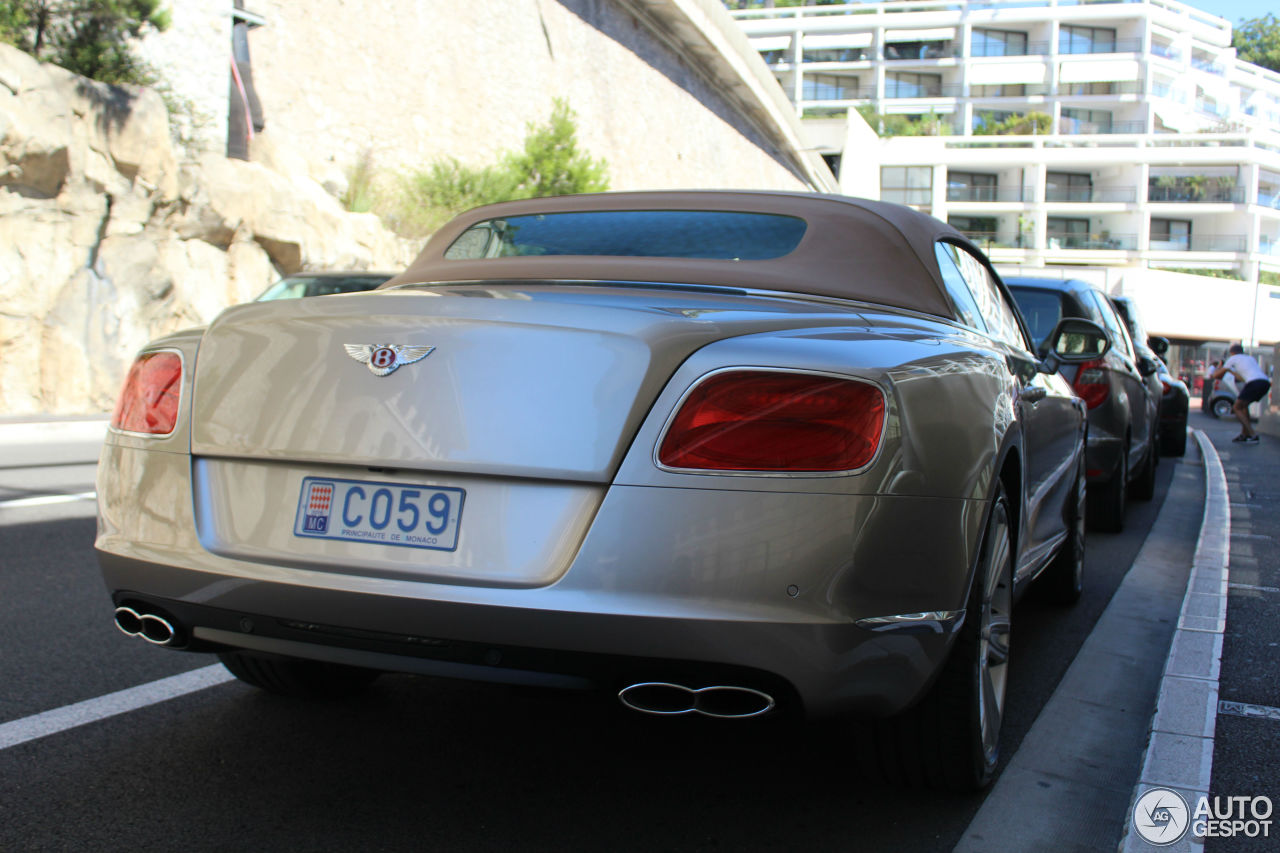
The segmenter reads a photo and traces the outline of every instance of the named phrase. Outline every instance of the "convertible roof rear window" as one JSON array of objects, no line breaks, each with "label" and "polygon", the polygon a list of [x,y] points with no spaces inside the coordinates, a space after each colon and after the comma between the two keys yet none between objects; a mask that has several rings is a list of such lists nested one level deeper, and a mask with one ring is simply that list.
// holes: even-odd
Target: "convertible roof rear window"
[{"label": "convertible roof rear window", "polygon": [[450,245],[443,255],[449,260],[552,255],[651,257],[733,260],[765,260],[786,256],[798,246],[807,228],[804,219],[785,215],[722,211],[653,210],[645,211],[595,211],[514,216],[484,220],[471,226]]}]

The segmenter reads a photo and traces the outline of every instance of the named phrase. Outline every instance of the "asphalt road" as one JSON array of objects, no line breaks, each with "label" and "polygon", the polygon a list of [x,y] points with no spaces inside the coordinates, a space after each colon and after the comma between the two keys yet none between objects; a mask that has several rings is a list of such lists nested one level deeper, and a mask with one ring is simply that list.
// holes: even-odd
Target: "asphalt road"
[{"label": "asphalt road", "polygon": [[[220,850],[637,850],[650,851],[807,850],[949,851],[960,837],[984,798],[886,788],[860,778],[839,730],[782,724],[728,724],[705,720],[657,720],[630,714],[597,696],[390,675],[356,698],[327,702],[286,701],[231,682],[0,750],[0,851]],[[3,502],[92,489],[92,466],[0,467],[0,724],[215,663],[213,658],[154,648],[117,632],[92,551],[92,503],[84,500],[16,507]],[[1074,608],[1058,609],[1026,598],[1014,612],[1015,656],[1002,745],[1005,761],[1013,754],[1139,551],[1168,489],[1173,468],[1168,459],[1160,467],[1155,501],[1131,504],[1124,534],[1090,534],[1085,598]]]}]

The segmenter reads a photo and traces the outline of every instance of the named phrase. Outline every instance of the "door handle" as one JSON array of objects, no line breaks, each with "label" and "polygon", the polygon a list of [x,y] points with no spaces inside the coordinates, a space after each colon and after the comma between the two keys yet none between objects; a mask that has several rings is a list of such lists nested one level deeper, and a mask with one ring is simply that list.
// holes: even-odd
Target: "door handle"
[{"label": "door handle", "polygon": [[1025,387],[1020,390],[1020,398],[1023,402],[1036,403],[1044,399],[1047,395],[1047,388],[1034,387]]}]

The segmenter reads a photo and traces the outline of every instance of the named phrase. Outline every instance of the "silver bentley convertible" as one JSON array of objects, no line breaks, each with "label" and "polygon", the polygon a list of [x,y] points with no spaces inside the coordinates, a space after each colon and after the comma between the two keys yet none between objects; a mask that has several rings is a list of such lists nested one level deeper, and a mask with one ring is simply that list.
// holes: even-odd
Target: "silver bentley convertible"
[{"label": "silver bentley convertible", "polygon": [[373,292],[233,306],[205,329],[172,334],[144,348],[127,377],[100,464],[98,554],[120,629],[156,645],[216,654],[238,679],[279,694],[324,695],[356,689],[385,671],[603,690],[641,713],[749,718],[785,711],[866,719],[888,773],[935,787],[978,788],[994,774],[1009,662],[1013,600],[1032,582],[1064,602],[1080,595],[1083,559],[1084,407],[1057,373],[1058,364],[1097,358],[1106,336],[1088,320],[1065,319],[1036,354],[1010,297],[984,256],[948,225],[902,206],[835,196],[737,191],[604,194],[502,203],[465,213],[437,233],[411,268]]}]

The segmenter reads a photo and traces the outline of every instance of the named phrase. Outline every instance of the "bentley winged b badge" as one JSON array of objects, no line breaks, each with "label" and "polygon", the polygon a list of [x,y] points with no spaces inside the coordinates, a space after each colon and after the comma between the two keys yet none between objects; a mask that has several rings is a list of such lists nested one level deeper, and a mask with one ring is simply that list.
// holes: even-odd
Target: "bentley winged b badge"
[{"label": "bentley winged b badge", "polygon": [[430,346],[406,346],[390,344],[343,344],[344,348],[349,356],[359,362],[366,364],[371,372],[377,376],[387,376],[401,366],[417,362],[429,355],[435,348]]}]

